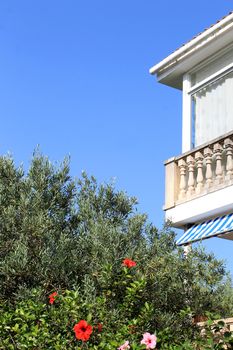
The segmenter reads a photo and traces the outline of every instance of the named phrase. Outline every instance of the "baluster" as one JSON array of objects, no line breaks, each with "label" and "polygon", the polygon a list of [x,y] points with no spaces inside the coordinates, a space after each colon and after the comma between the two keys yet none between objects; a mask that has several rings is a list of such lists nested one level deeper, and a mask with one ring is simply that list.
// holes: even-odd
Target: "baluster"
[{"label": "baluster", "polygon": [[216,166],[215,173],[216,177],[215,178],[215,182],[216,184],[220,184],[222,182],[223,176],[222,159],[222,154],[223,148],[221,144],[220,143],[216,143],[215,145],[214,143],[214,154],[216,158]]},{"label": "baluster", "polygon": [[203,188],[203,156],[201,152],[199,151],[195,153],[195,157],[197,168],[197,177],[196,181],[197,181],[195,192],[198,194],[200,194]]},{"label": "baluster", "polygon": [[186,163],[184,159],[180,159],[178,162],[179,172],[180,170],[180,175],[179,196],[178,198],[181,199],[185,198],[186,192]]},{"label": "baluster", "polygon": [[229,180],[233,178],[233,143],[231,139],[229,138],[228,138],[224,140],[224,146],[226,150],[226,179]]},{"label": "baluster", "polygon": [[188,172],[188,188],[187,195],[191,197],[194,192],[194,183],[195,185],[194,176],[194,169],[195,161],[193,156],[191,155],[190,154],[187,158]]},{"label": "baluster", "polygon": [[211,187],[211,186],[213,182],[212,164],[212,158],[213,154],[212,150],[208,147],[204,149],[204,154],[206,165],[205,183],[205,187],[207,188]]}]

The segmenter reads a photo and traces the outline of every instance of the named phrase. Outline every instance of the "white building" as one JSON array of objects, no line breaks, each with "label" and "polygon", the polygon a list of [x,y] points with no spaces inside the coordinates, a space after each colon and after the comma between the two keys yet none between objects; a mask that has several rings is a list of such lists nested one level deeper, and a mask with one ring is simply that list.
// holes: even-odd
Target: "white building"
[{"label": "white building", "polygon": [[228,239],[233,239],[233,13],[231,13],[178,49],[173,53],[151,68],[150,73],[156,75],[159,82],[180,90],[183,92],[182,154],[165,161],[165,203],[164,207],[166,219],[170,219],[174,227],[182,228],[186,231],[177,244],[185,245],[195,241],[215,236]]}]

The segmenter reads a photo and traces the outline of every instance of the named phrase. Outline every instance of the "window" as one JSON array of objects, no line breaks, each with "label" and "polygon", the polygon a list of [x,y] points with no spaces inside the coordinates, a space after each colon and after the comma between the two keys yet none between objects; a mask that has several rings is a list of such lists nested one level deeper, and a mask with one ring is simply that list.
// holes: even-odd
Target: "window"
[{"label": "window", "polygon": [[191,105],[189,109],[191,122],[191,138],[190,142],[192,148],[200,145],[226,133],[233,130],[233,48],[211,62],[207,63],[189,75],[189,87],[185,92],[189,99]]},{"label": "window", "polygon": [[192,140],[194,147],[202,144],[228,132],[228,131],[233,130],[233,70],[231,72],[211,82],[197,90],[196,92],[191,94],[192,98],[192,125],[193,131]]}]

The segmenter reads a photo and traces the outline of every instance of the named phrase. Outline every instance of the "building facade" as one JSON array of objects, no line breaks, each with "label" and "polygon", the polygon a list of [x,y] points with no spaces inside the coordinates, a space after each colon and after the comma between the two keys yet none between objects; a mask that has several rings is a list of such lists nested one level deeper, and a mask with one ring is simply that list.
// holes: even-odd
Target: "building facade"
[{"label": "building facade", "polygon": [[183,106],[182,111],[182,153],[165,161],[165,202],[164,207],[166,219],[171,221],[172,226],[184,229],[184,235],[178,240],[177,245],[187,245],[193,242],[215,236],[222,238],[233,240],[233,13],[231,13],[201,33],[150,69],[150,73],[156,76],[159,82],[182,91]]}]

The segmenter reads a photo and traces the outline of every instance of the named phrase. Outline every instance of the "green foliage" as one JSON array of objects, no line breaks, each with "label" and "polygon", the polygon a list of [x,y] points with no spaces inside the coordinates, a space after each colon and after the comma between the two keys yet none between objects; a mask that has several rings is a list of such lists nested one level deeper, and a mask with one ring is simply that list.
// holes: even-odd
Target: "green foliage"
[{"label": "green foliage", "polygon": [[[9,343],[9,349],[16,348],[11,340],[12,334],[30,338],[31,344],[19,348],[37,349],[33,342],[44,340],[48,350],[51,337],[51,320],[58,343],[69,327],[70,337],[61,349],[75,348],[72,330],[67,324],[72,318],[69,313],[76,312],[73,319],[88,317],[89,313],[104,321],[108,320],[109,342],[117,341],[116,347],[126,334],[127,321],[136,331],[137,337],[146,331],[160,333],[171,342],[184,342],[197,336],[191,320],[193,315],[204,315],[207,311],[222,317],[231,316],[233,309],[233,296],[231,282],[225,271],[224,263],[197,247],[185,260],[182,250],[175,246],[175,235],[167,225],[160,231],[147,221],[146,215],[137,212],[136,199],[116,190],[112,184],[104,184],[98,185],[95,179],[84,174],[77,180],[70,178],[68,159],[59,165],[54,165],[46,158],[36,152],[26,175],[22,168],[17,168],[10,157],[0,157],[0,299],[4,317],[3,323],[10,324],[10,335],[8,327],[4,331]],[[56,307],[49,308],[46,302],[48,294],[58,289],[61,300],[59,311]],[[122,260],[127,257],[133,258],[137,263],[137,269],[129,270],[121,265]],[[20,318],[18,308],[23,309],[25,314],[35,318],[33,322]],[[72,303],[78,300],[73,312],[68,306],[68,299]],[[57,344],[50,349],[60,349]],[[23,330],[23,336],[17,327]],[[64,294],[65,289],[71,291]],[[121,330],[118,338],[119,326]],[[55,315],[53,320],[51,312]]]},{"label": "green foliage", "polygon": [[[77,349],[114,350],[128,339],[131,349],[138,350],[147,348],[141,341],[145,328],[151,317],[151,307],[147,302],[139,308],[137,302],[145,287],[145,280],[139,271],[127,270],[123,267],[121,277],[118,281],[118,286],[122,291],[122,299],[117,308],[109,310],[112,297],[110,291],[103,291],[94,301],[88,301],[81,291],[58,291],[52,304],[42,290],[32,290],[27,299],[22,300],[15,305],[5,302],[0,303],[0,350],[16,349],[41,350],[46,349],[50,350]],[[179,334],[175,337],[169,328],[159,331],[157,339],[157,349],[169,350],[232,349],[233,341],[233,335],[225,326],[223,322],[208,321],[202,330],[196,329],[195,336],[181,339]],[[89,340],[83,341],[75,338],[74,326],[83,318],[93,327]]]}]

